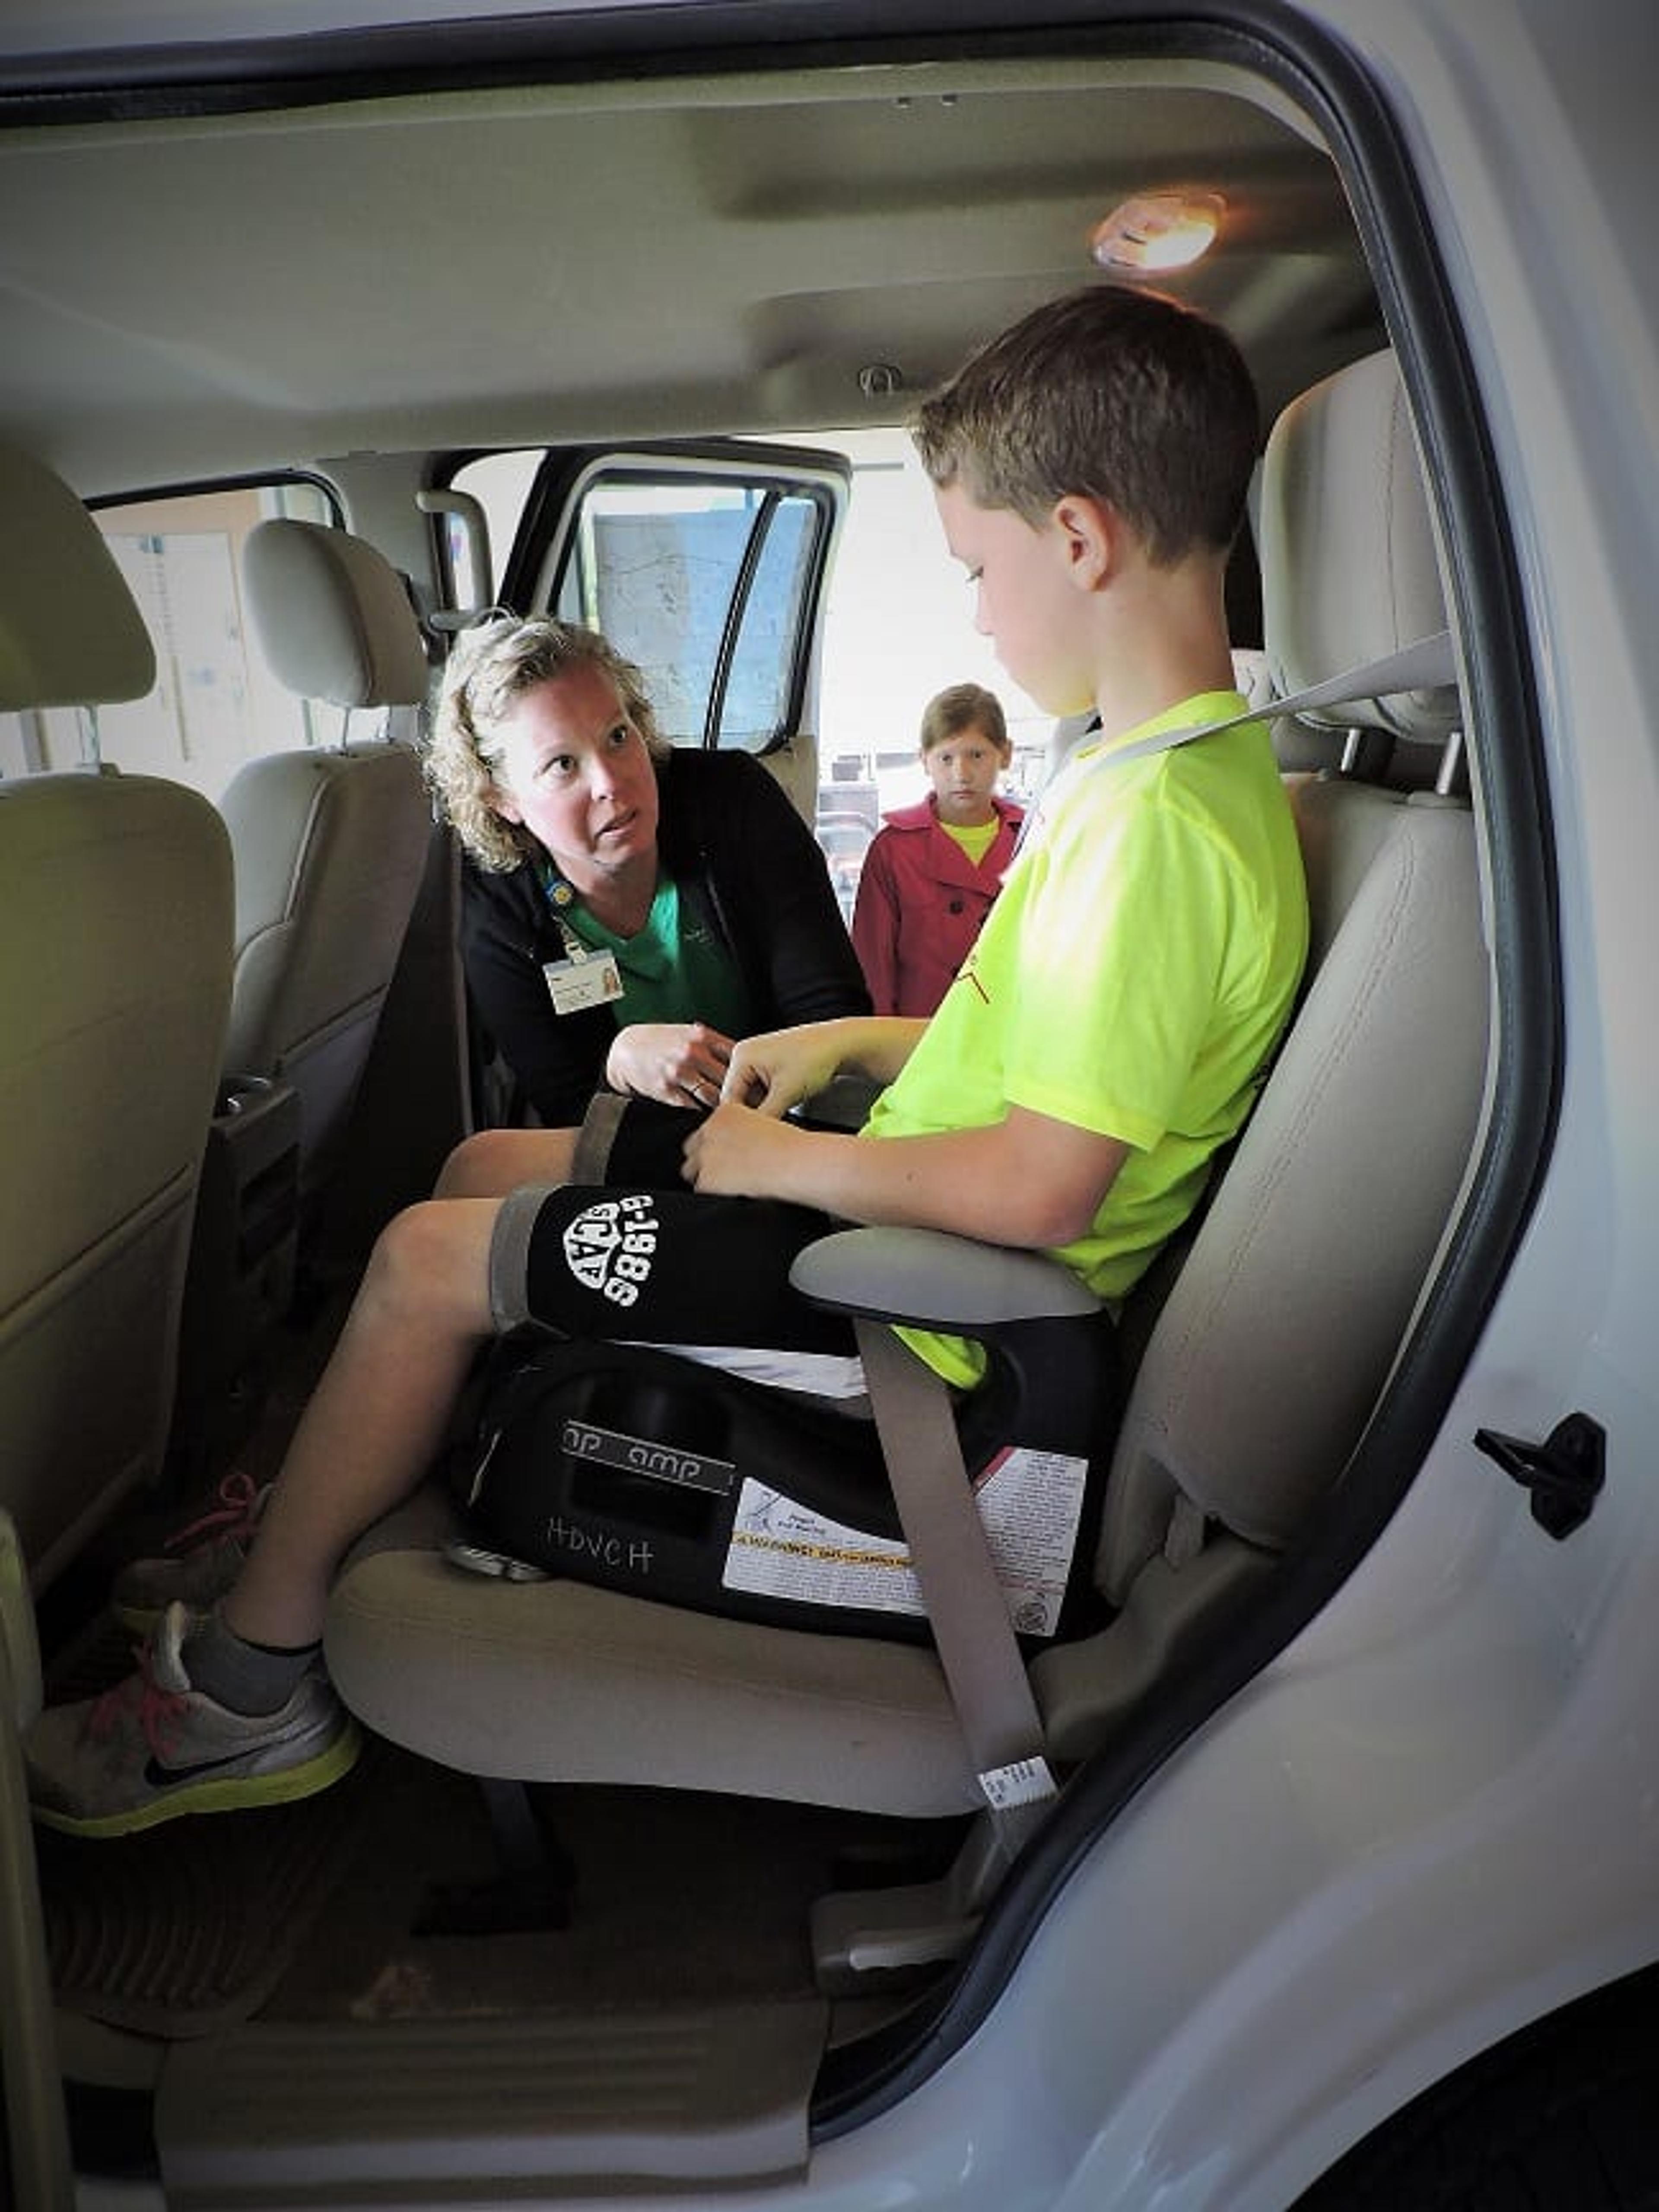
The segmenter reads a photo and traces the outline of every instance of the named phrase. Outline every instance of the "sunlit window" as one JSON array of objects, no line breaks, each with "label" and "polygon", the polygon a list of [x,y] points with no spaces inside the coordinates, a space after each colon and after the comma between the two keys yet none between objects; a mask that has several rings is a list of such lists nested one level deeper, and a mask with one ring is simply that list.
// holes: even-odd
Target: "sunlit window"
[{"label": "sunlit window", "polygon": [[295,699],[270,672],[246,622],[240,580],[240,551],[247,534],[259,521],[282,514],[326,524],[337,520],[323,488],[301,480],[196,490],[100,507],[94,514],[149,627],[156,653],[157,683],[143,699],[84,710],[64,708],[0,718],[0,774],[64,769],[98,758],[129,772],[155,775],[189,784],[216,799],[244,761],[264,753],[338,742],[344,718],[341,708]]}]

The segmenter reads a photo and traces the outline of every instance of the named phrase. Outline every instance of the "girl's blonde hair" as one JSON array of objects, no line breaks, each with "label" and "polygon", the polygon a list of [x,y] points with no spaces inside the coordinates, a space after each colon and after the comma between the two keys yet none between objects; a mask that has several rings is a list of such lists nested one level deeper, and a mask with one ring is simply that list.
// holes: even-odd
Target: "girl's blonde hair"
[{"label": "girl's blonde hair", "polygon": [[656,759],[670,749],[659,734],[641,672],[596,631],[547,617],[496,616],[460,633],[446,665],[424,763],[425,778],[441,812],[477,866],[492,872],[508,872],[535,854],[537,846],[532,833],[504,818],[494,804],[504,744],[501,727],[526,692],[585,665],[599,667],[614,681],[622,706]]}]

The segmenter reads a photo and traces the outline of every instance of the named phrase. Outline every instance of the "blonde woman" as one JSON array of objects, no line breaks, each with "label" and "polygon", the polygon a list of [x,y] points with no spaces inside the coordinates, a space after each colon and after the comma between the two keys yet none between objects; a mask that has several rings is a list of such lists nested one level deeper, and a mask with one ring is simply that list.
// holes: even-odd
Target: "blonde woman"
[{"label": "blonde woman", "polygon": [[775,781],[749,754],[672,748],[659,736],[640,672],[596,632],[547,617],[501,617],[462,634],[445,675],[427,766],[429,784],[465,848],[462,945],[466,980],[478,1017],[544,1127],[575,1126],[600,1087],[691,1109],[715,1103],[736,1038],[783,1025],[868,1010],[869,1002],[819,848]]}]

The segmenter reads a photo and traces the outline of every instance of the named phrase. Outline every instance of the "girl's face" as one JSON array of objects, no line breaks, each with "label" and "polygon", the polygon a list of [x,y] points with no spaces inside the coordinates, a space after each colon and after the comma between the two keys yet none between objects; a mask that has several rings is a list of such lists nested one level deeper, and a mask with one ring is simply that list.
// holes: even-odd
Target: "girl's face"
[{"label": "girl's face", "polygon": [[940,820],[958,828],[981,826],[994,816],[992,799],[999,775],[1007,764],[1011,747],[998,745],[979,726],[970,723],[922,752],[921,762],[932,785]]},{"label": "girl's face", "polygon": [[494,733],[501,752],[492,769],[494,805],[504,819],[531,831],[579,895],[642,861],[655,862],[659,803],[654,765],[641,733],[629,717],[612,678],[598,664],[582,663],[522,694]]}]

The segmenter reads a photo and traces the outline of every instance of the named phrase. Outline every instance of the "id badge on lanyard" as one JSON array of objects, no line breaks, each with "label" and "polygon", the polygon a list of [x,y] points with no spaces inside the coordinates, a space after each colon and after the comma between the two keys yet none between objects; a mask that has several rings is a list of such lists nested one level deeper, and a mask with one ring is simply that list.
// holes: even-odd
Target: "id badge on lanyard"
[{"label": "id badge on lanyard", "polygon": [[556,1015],[562,1017],[620,1000],[623,988],[617,959],[611,951],[591,949],[581,943],[557,910],[560,889],[568,891],[560,880],[543,885],[552,906],[563,950],[563,957],[543,963],[543,972]]}]

